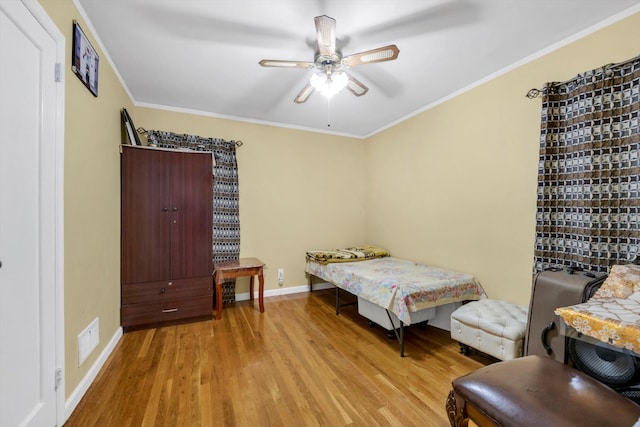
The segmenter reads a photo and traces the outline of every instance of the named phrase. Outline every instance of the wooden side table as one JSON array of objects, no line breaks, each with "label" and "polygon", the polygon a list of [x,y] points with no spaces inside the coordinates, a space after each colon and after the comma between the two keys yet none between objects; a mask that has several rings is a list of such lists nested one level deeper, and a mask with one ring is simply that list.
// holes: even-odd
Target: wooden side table
[{"label": "wooden side table", "polygon": [[214,277],[216,288],[216,319],[219,320],[222,316],[222,282],[227,279],[250,276],[250,300],[253,301],[254,297],[254,276],[258,275],[259,283],[259,308],[261,313],[264,312],[263,296],[264,290],[263,268],[265,264],[256,258],[241,258],[238,260],[234,260],[221,263],[214,265]]}]

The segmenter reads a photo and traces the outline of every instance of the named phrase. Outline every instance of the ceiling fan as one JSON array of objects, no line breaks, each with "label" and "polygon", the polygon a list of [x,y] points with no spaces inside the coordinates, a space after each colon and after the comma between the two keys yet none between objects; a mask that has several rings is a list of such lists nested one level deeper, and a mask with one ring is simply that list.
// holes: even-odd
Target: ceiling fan
[{"label": "ceiling fan", "polygon": [[398,57],[399,51],[396,45],[390,45],[342,57],[342,52],[336,51],[336,20],[330,17],[323,15],[314,18],[317,34],[318,51],[313,62],[263,59],[258,63],[264,67],[301,68],[317,68],[319,72],[312,74],[310,81],[294,99],[295,103],[304,103],[315,90],[328,98],[337,93],[345,87],[356,96],[361,96],[367,93],[368,87],[344,71],[344,69],[366,64],[394,60]]}]

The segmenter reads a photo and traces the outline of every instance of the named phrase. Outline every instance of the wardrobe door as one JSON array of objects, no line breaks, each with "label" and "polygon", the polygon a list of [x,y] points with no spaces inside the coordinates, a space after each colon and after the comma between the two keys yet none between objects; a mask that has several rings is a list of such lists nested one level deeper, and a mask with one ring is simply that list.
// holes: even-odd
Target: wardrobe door
[{"label": "wardrobe door", "polygon": [[171,168],[171,250],[170,261],[172,278],[185,278],[211,276],[213,267],[212,256],[212,217],[213,183],[212,178],[213,158],[211,154],[178,152],[172,153]]},{"label": "wardrobe door", "polygon": [[171,153],[159,150],[148,150],[123,146],[121,161],[122,184],[121,193],[121,219],[122,283],[136,283],[171,279],[171,274],[169,261],[170,257],[170,177],[167,171]]}]

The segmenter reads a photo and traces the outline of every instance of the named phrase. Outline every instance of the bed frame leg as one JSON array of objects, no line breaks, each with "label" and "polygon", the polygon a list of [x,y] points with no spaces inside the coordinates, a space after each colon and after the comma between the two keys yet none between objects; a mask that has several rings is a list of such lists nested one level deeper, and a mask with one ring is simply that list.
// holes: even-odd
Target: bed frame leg
[{"label": "bed frame leg", "polygon": [[[400,325],[399,330],[395,328],[394,327],[393,332],[395,335],[397,340],[398,340],[400,347],[400,356],[404,358],[404,324],[403,322],[399,320]],[[394,323],[392,319],[391,314],[387,308],[386,312],[390,322],[393,327]]]},{"label": "bed frame leg", "polygon": [[341,304],[340,301],[340,288],[334,285],[335,287],[335,301],[336,315],[339,315],[339,311],[340,307],[355,305],[358,303],[356,302],[349,302]]}]

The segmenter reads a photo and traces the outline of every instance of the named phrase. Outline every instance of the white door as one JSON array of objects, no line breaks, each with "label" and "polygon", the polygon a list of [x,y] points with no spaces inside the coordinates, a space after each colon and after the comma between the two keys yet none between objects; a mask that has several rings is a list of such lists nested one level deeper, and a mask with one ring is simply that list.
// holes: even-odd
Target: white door
[{"label": "white door", "polygon": [[60,265],[61,252],[58,244],[60,228],[61,178],[56,165],[60,162],[59,105],[59,94],[54,72],[59,46],[33,14],[33,1],[0,0],[0,263],[0,403],[0,426],[54,426],[58,421],[59,396],[56,391],[56,369],[61,367],[56,346],[60,344]]}]

